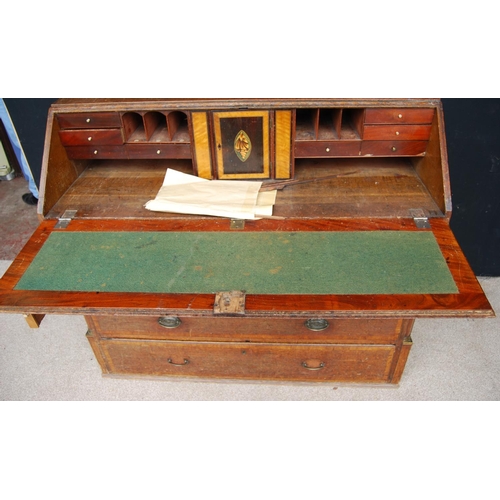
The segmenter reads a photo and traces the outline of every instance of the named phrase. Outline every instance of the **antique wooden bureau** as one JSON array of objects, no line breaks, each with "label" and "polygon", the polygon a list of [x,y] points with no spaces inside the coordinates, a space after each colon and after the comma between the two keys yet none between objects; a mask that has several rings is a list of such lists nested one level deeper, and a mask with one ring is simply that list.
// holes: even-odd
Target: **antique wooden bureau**
[{"label": "antique wooden bureau", "polygon": [[[244,99],[62,99],[49,109],[39,203],[40,226],[0,282],[0,311],[23,313],[32,327],[37,327],[45,314],[84,315],[88,326],[88,339],[104,374],[317,382],[399,383],[410,351],[413,322],[420,317],[486,317],[495,315],[448,226],[452,209],[442,106],[440,100],[340,99]],[[244,221],[205,216],[146,211],[145,204],[157,195],[168,168],[207,179],[258,180],[265,186],[282,180],[272,217]]]}]

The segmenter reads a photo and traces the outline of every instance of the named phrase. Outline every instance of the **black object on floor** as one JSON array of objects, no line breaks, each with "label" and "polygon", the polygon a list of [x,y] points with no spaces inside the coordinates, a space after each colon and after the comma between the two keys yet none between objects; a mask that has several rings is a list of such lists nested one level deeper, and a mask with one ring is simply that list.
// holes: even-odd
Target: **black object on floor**
[{"label": "black object on floor", "polygon": [[31,205],[37,205],[38,201],[38,199],[31,193],[27,193],[23,195],[22,194],[22,199],[26,204]]}]

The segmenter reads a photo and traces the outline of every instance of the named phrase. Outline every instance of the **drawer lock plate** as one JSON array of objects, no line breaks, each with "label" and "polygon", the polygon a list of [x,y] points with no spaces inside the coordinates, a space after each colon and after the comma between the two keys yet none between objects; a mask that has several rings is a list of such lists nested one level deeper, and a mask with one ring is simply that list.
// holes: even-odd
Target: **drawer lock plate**
[{"label": "drawer lock plate", "polygon": [[224,314],[229,315],[245,315],[245,292],[241,291],[231,291],[229,292],[221,292],[217,293],[215,297],[214,310],[214,315],[220,315]]}]

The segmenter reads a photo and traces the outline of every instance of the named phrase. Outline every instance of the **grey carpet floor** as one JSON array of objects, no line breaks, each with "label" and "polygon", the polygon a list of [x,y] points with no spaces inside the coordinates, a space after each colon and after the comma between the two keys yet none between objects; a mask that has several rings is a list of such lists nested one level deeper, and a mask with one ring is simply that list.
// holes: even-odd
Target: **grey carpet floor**
[{"label": "grey carpet floor", "polygon": [[[412,336],[414,343],[401,383],[396,387],[383,387],[324,384],[318,385],[182,381],[167,379],[118,379],[102,377],[99,366],[85,337],[86,325],[81,316],[47,316],[38,330],[30,329],[21,315],[3,314],[0,318],[0,400],[5,401],[498,401],[500,397],[500,317],[492,319],[425,319],[416,322]],[[480,281],[495,311],[500,311],[500,278],[481,278]],[[0,260],[0,276],[4,273],[10,262]]]}]

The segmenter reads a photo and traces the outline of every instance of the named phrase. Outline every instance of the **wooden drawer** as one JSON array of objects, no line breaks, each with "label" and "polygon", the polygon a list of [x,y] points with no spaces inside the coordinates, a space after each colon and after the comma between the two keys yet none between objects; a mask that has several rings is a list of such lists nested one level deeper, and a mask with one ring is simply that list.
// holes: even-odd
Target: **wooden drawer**
[{"label": "wooden drawer", "polygon": [[66,146],[87,146],[91,145],[95,146],[100,145],[119,145],[123,144],[122,129],[87,129],[85,130],[63,130],[59,132],[62,144]]},{"label": "wooden drawer", "polygon": [[332,381],[339,382],[389,382],[392,363],[397,349],[393,346],[312,345],[294,344],[281,345],[237,343],[184,343],[168,342],[109,340],[98,341],[89,338],[97,357],[103,364],[103,371],[108,374],[234,379],[263,380],[280,380],[310,382]]},{"label": "wooden drawer", "polygon": [[364,134],[363,136],[365,140],[385,140],[408,141],[425,141],[429,140],[431,131],[431,125],[366,125],[364,129]]},{"label": "wooden drawer", "polygon": [[119,113],[64,113],[62,114],[58,114],[57,117],[59,124],[62,129],[76,129],[87,128],[91,129],[96,128],[121,128],[121,118]]},{"label": "wooden drawer", "polygon": [[421,156],[425,154],[428,146],[428,141],[363,141],[361,148],[361,156]]},{"label": "wooden drawer", "polygon": [[434,109],[429,109],[423,108],[419,109],[397,108],[367,108],[365,115],[365,124],[394,124],[398,123],[415,124],[431,124],[434,116]]},{"label": "wooden drawer", "polygon": [[155,159],[159,158],[170,159],[192,159],[191,147],[189,143],[185,144],[127,144],[126,147],[128,159]]},{"label": "wooden drawer", "polygon": [[295,149],[294,153],[296,158],[302,158],[321,157],[326,158],[331,157],[354,156],[359,156],[361,141],[297,141],[295,144]]},{"label": "wooden drawer", "polygon": [[[351,319],[329,319],[325,330],[315,331],[308,328],[307,319],[289,318],[278,318],[196,317],[166,318],[166,323],[172,323],[170,328],[161,326],[158,317],[138,316],[94,316],[86,317],[89,328],[102,338],[166,340],[181,340],[231,342],[308,343],[331,343],[392,344],[396,343],[405,324],[404,320],[392,319],[375,319],[371,320]],[[174,320],[179,319],[178,325]],[[320,329],[325,325],[319,324]]]},{"label": "wooden drawer", "polygon": [[127,152],[124,145],[120,146],[107,146],[109,145],[102,146],[96,145],[98,146],[82,146],[66,147],[66,152],[69,159],[77,160],[78,159],[127,159]]}]

